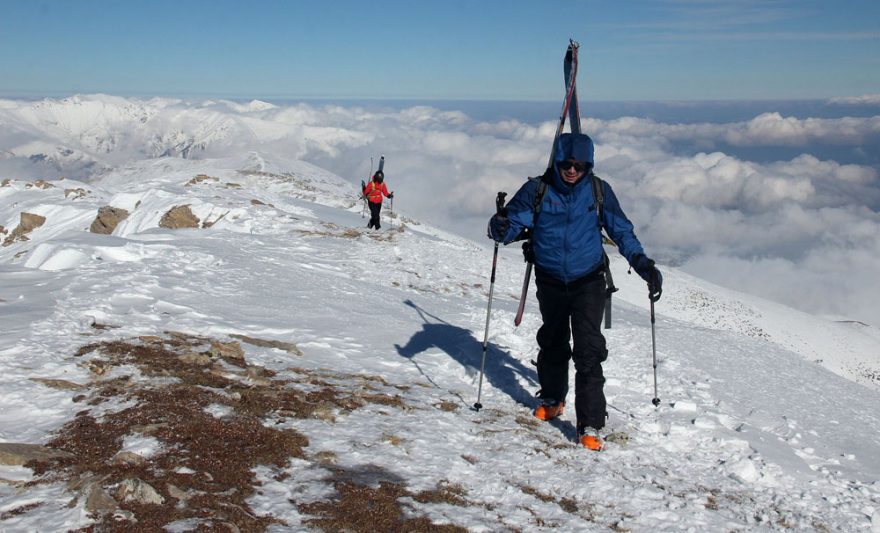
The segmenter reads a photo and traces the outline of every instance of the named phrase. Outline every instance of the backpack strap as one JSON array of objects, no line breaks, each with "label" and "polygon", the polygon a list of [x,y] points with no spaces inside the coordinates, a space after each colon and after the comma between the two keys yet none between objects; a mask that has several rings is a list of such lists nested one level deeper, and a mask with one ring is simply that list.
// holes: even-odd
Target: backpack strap
[{"label": "backpack strap", "polygon": [[603,183],[602,179],[592,173],[590,174],[595,202],[597,210],[600,229],[603,227],[603,206],[604,202]]},{"label": "backpack strap", "polygon": [[548,185],[541,175],[536,177],[529,177],[528,181],[537,183],[537,186],[533,203],[533,221],[531,230],[527,228],[520,233],[513,241],[527,240],[523,244],[523,250],[526,261],[531,262],[530,258],[531,237],[534,230],[537,226],[538,215],[540,214],[543,198],[546,192]]},{"label": "backpack strap", "polygon": [[[604,317],[605,329],[611,329],[612,294],[619,289],[614,286],[613,278],[610,266],[610,260],[603,246],[604,273],[606,284],[606,296]],[[594,174],[590,174],[595,202],[595,206],[597,210],[600,238],[604,237],[601,232],[604,227],[604,201],[603,180]]]},{"label": "backpack strap", "polygon": [[542,203],[548,185],[543,176],[538,176],[540,177],[529,178],[530,181],[534,180],[538,181],[533,207],[533,228],[536,227],[538,217],[541,211]]}]

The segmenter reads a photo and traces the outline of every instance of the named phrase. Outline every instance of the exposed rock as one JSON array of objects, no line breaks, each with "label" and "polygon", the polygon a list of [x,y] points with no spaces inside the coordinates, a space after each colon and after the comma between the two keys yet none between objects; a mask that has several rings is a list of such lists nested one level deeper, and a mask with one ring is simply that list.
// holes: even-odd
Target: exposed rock
[{"label": "exposed rock", "polygon": [[117,329],[121,327],[121,326],[106,324],[95,322],[93,321],[90,327],[97,330],[102,330]]},{"label": "exposed rock", "polygon": [[20,215],[20,223],[4,241],[2,246],[8,246],[19,240],[28,240],[26,235],[35,229],[45,224],[46,218],[40,215],[23,212]]},{"label": "exposed rock", "polygon": [[182,490],[176,486],[170,483],[166,485],[167,492],[170,496],[176,499],[184,502],[188,500],[191,496],[189,493]]},{"label": "exposed rock", "polygon": [[246,369],[245,375],[251,386],[268,387],[272,387],[272,381],[265,375],[265,370],[259,367],[249,367]]},{"label": "exposed rock", "polygon": [[241,361],[245,360],[244,352],[239,342],[230,342],[226,343],[219,341],[213,341],[211,344],[211,352],[225,359],[231,359]]},{"label": "exposed rock", "polygon": [[0,187],[5,187],[10,186],[11,182],[11,179],[5,178],[7,179],[3,179],[1,183],[0,181]]},{"label": "exposed rock", "polygon": [[92,483],[87,490],[87,495],[85,507],[90,514],[105,515],[115,512],[118,508],[117,502],[105,490],[99,483]]},{"label": "exposed rock", "polygon": [[87,195],[87,191],[82,188],[72,188],[70,189],[65,189],[64,192],[65,198],[73,199],[74,200],[78,199],[83,198]]},{"label": "exposed rock", "polygon": [[161,430],[165,429],[170,425],[167,423],[156,423],[158,424],[136,425],[131,427],[132,432],[141,434],[147,436],[152,436],[156,434]]},{"label": "exposed rock", "polygon": [[164,214],[159,223],[160,227],[171,229],[190,228],[198,228],[200,220],[192,212],[189,205],[185,205],[174,207]]},{"label": "exposed rock", "polygon": [[231,334],[230,337],[238,339],[248,344],[262,347],[277,348],[302,357],[303,354],[294,343],[285,342],[276,340],[270,340],[255,338],[238,334]]},{"label": "exposed rock", "polygon": [[210,355],[202,353],[189,352],[184,354],[179,357],[181,361],[192,364],[196,365],[205,366],[211,364],[212,360]]},{"label": "exposed rock", "polygon": [[129,216],[129,212],[127,210],[110,206],[104,206],[98,209],[98,213],[91,225],[89,232],[101,234],[112,234],[118,224]]},{"label": "exposed rock", "polygon": [[219,182],[219,178],[213,177],[203,174],[198,174],[188,182],[184,186],[191,186],[207,180],[215,182]]},{"label": "exposed rock", "polygon": [[7,465],[15,465],[20,466],[35,460],[42,461],[46,461],[57,458],[63,458],[72,457],[72,454],[59,450],[45,447],[40,445],[24,443],[10,443],[0,443],[0,464]]},{"label": "exposed rock", "polygon": [[39,179],[32,184],[28,184],[27,183],[26,188],[35,187],[43,189],[47,189],[54,188],[55,186],[45,180]]},{"label": "exposed rock", "polygon": [[111,463],[114,465],[126,465],[141,466],[147,464],[147,459],[141,455],[130,451],[120,451],[112,458]]},{"label": "exposed rock", "polygon": [[144,505],[152,504],[155,505],[160,505],[165,502],[165,498],[158,493],[155,488],[142,480],[135,478],[131,478],[123,481],[119,486],[116,493],[117,499],[127,502],[132,502]]},{"label": "exposed rock", "polygon": [[61,379],[47,378],[30,378],[30,380],[54,389],[61,390],[78,391],[87,387],[84,385]]}]

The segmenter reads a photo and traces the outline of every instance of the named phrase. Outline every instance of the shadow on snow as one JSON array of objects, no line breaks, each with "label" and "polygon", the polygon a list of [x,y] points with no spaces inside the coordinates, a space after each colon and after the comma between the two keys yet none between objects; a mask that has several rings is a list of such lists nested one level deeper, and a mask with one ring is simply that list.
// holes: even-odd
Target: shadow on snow
[{"label": "shadow on snow", "polygon": [[[469,330],[452,325],[440,318],[429,313],[410,300],[402,302],[416,311],[424,322],[422,330],[414,334],[405,346],[395,345],[399,355],[411,360],[428,380],[437,385],[415,360],[418,354],[435,348],[447,354],[471,372],[479,373],[482,356],[482,343],[475,339]],[[536,370],[527,366],[496,345],[488,343],[484,376],[484,390],[487,383],[508,395],[518,403],[531,407],[535,397],[520,384],[520,377],[537,389],[538,383]],[[475,400],[478,392],[475,386],[473,393]],[[471,404],[462,398],[463,403]]]}]

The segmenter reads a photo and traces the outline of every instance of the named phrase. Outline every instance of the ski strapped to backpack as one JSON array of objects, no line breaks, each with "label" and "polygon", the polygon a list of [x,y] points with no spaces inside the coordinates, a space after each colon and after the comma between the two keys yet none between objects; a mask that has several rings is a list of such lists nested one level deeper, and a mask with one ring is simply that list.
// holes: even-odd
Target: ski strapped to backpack
[{"label": "ski strapped to backpack", "polygon": [[[562,132],[567,115],[579,112],[576,105],[572,111],[572,103],[576,94],[575,90],[578,60],[577,59],[579,44],[571,39],[565,56],[564,65],[564,74],[566,86],[566,93],[555,134],[547,169],[551,172],[554,162],[557,142]],[[527,266],[520,297],[520,301],[514,322],[517,327],[522,321],[533,264],[527,257]],[[544,188],[539,183],[539,190],[536,198],[543,197]],[[531,233],[523,247],[531,247]],[[540,200],[535,204],[536,216],[540,211]],[[579,116],[577,120],[571,124],[580,128]]]},{"label": "ski strapped to backpack", "polygon": [[[581,133],[580,115],[576,89],[576,82],[579,44],[571,39],[564,60],[564,77],[566,84],[566,94],[553,143],[547,169],[551,171],[555,159],[557,142],[562,132],[567,115],[572,133]],[[527,233],[523,247],[527,265],[518,308],[515,318],[515,327],[521,323],[523,316],[533,264],[530,256],[533,231]],[[604,273],[606,282],[605,325],[606,330],[611,327],[611,295],[618,290],[614,285],[610,267],[610,261],[603,247]],[[601,179],[591,172],[590,174],[598,215],[600,234],[602,229],[604,197]],[[538,217],[541,211],[542,201],[548,185],[546,181],[540,178],[529,178],[538,180],[533,210],[534,215],[532,229],[536,228]]]}]

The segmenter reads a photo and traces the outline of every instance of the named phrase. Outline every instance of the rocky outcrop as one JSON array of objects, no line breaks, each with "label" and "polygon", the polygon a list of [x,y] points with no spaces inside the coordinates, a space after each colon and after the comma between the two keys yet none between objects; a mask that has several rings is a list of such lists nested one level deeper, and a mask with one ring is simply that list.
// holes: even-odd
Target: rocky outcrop
[{"label": "rocky outcrop", "polygon": [[72,457],[72,454],[63,451],[34,444],[24,443],[10,443],[0,443],[0,464],[21,466],[33,461],[47,461],[58,458]]},{"label": "rocky outcrop", "polygon": [[82,188],[71,188],[69,189],[64,189],[64,194],[66,198],[73,200],[81,199],[87,197],[88,191]]},{"label": "rocky outcrop", "polygon": [[45,223],[46,218],[40,215],[23,212],[20,215],[20,223],[3,242],[2,246],[8,246],[12,244],[16,241],[22,241],[29,240],[27,236],[31,232]]},{"label": "rocky outcrop", "polygon": [[118,224],[129,216],[129,212],[124,209],[109,206],[105,206],[100,208],[96,217],[90,227],[90,232],[101,234],[112,234]]},{"label": "rocky outcrop", "polygon": [[26,188],[30,188],[34,187],[42,189],[47,189],[54,188],[54,185],[42,179],[38,179],[33,183],[29,183],[25,185]]},{"label": "rocky outcrop", "polygon": [[174,207],[164,214],[159,223],[160,227],[169,229],[192,228],[199,228],[200,219],[193,214],[189,205],[184,205]]},{"label": "rocky outcrop", "polygon": [[126,502],[133,502],[142,505],[160,505],[165,502],[165,498],[159,494],[156,489],[141,479],[135,478],[131,478],[123,481],[119,486],[115,495],[118,500]]}]

